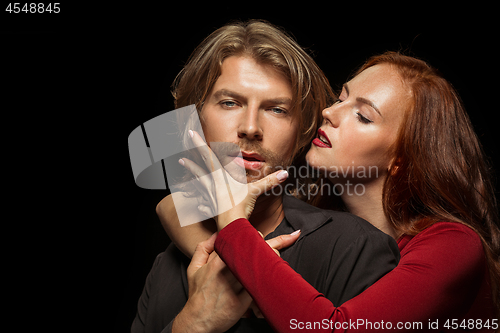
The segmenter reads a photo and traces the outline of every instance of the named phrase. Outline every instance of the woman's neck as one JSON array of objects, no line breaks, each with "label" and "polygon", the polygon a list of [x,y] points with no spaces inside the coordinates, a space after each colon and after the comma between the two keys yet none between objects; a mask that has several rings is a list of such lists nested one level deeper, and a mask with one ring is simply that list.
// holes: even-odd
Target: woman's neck
[{"label": "woman's neck", "polygon": [[382,201],[382,196],[384,180],[380,178],[370,183],[363,184],[363,191],[344,191],[344,194],[341,196],[344,203],[349,212],[366,220],[379,229],[395,239],[399,238],[400,235],[388,220],[384,212]]}]

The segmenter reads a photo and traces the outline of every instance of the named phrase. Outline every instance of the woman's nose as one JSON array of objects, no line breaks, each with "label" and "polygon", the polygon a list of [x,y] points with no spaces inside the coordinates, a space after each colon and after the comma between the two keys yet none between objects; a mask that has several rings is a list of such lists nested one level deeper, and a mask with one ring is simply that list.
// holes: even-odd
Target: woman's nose
[{"label": "woman's nose", "polygon": [[339,127],[340,120],[338,106],[339,105],[335,104],[325,109],[322,111],[322,115],[324,119],[324,120],[331,124],[331,126],[335,127]]}]

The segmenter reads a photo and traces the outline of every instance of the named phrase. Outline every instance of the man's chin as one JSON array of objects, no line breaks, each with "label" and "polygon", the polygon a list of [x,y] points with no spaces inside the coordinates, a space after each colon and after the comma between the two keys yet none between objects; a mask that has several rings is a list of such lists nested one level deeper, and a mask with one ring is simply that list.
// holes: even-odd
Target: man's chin
[{"label": "man's chin", "polygon": [[272,168],[266,167],[268,168],[264,168],[264,170],[246,170],[246,179],[247,183],[252,183],[262,179],[274,172],[270,169]]}]

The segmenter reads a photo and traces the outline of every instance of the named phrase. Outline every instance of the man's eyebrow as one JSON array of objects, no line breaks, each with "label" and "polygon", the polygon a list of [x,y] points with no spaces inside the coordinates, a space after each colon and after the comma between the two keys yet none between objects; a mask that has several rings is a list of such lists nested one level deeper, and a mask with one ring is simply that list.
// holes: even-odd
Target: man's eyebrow
[{"label": "man's eyebrow", "polygon": [[246,101],[246,98],[242,95],[236,92],[226,89],[221,89],[216,92],[213,95],[214,98],[218,99],[224,96],[230,97],[233,98],[240,100],[245,99]]},{"label": "man's eyebrow", "polygon": [[264,101],[271,104],[277,104],[275,105],[284,104],[288,104],[288,105],[292,104],[292,99],[287,97],[282,97],[284,98],[274,98]]},{"label": "man's eyebrow", "polygon": [[[376,105],[371,101],[365,98],[361,97],[357,97],[356,100],[357,101],[368,105],[371,107],[383,118],[383,117],[380,111]],[[349,89],[347,83],[344,83],[343,86],[349,96]]]}]

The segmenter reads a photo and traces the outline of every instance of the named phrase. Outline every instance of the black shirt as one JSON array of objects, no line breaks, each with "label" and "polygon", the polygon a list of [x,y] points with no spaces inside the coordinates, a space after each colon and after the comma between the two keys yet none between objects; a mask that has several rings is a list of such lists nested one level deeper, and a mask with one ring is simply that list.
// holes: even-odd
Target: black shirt
[{"label": "black shirt", "polygon": [[[326,296],[334,305],[338,306],[359,294],[396,266],[399,260],[399,251],[395,240],[366,221],[349,213],[324,210],[309,205],[289,195],[284,195],[283,202],[285,218],[273,232],[266,236],[266,240],[301,229],[301,234],[298,240],[290,247],[280,251],[281,258],[287,261],[293,269],[315,288]],[[170,244],[165,252],[158,255],[147,278],[143,292],[138,303],[138,311],[132,326],[132,333],[160,333],[170,332],[173,320],[188,300],[188,284],[186,270],[191,260],[176,248],[174,244]],[[242,318],[228,332],[273,332],[265,319],[251,318]],[[269,278],[279,279],[279,276]]]}]

